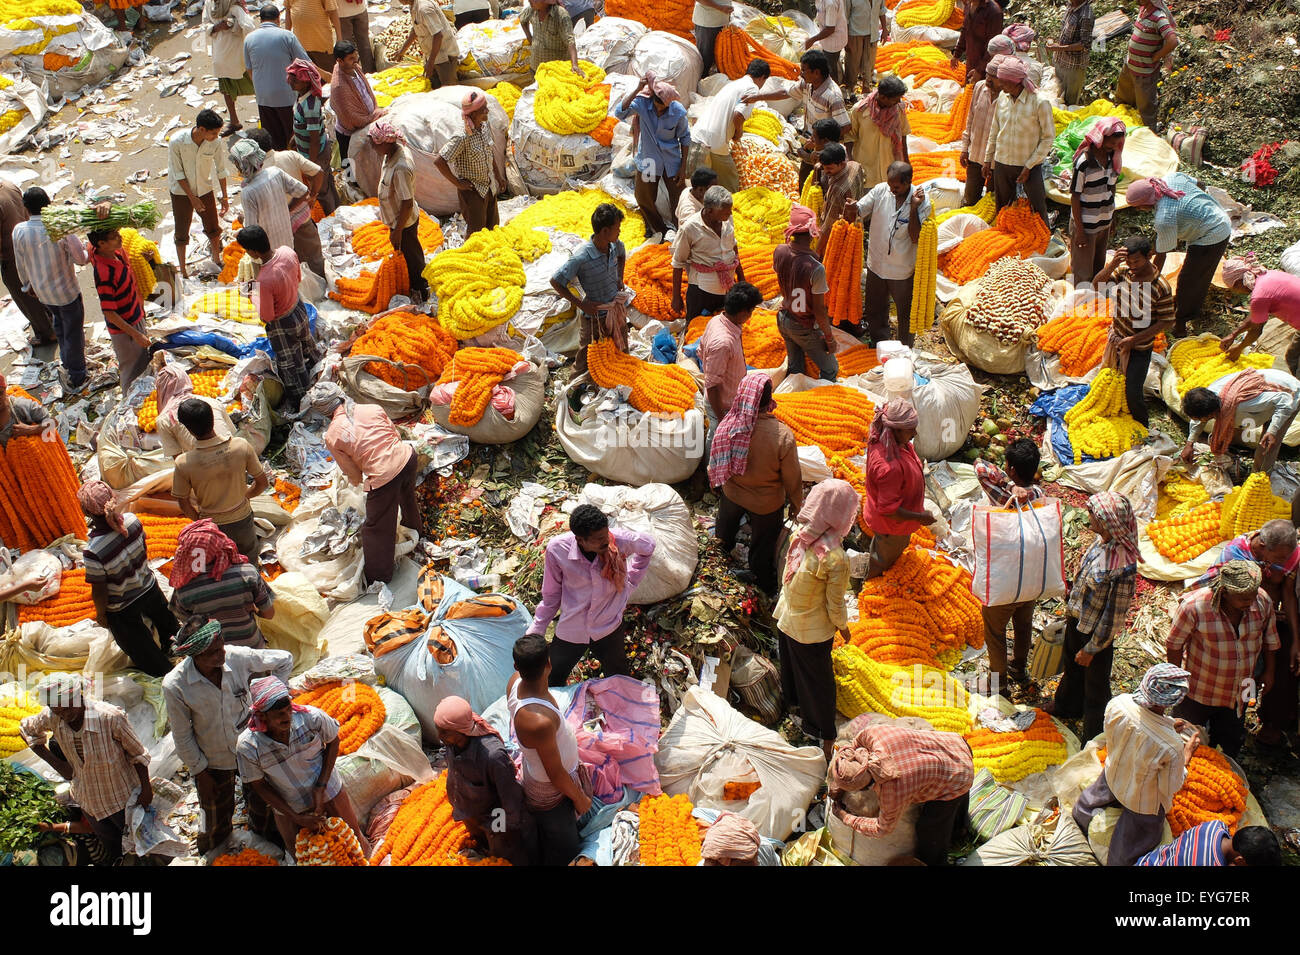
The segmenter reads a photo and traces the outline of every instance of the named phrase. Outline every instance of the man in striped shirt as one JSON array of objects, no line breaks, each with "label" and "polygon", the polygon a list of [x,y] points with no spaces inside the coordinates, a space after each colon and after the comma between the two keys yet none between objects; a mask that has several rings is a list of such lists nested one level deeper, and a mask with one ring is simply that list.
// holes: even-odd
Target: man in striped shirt
[{"label": "man in striped shirt", "polygon": [[1134,865],[1145,867],[1169,866],[1282,866],[1281,850],[1276,837],[1266,826],[1253,826],[1242,828],[1234,836],[1220,820],[1214,819],[1188,829],[1169,844],[1153,850],[1138,860]]},{"label": "man in striped shirt", "polygon": [[1158,116],[1158,79],[1161,64],[1179,44],[1174,22],[1162,0],[1142,0],[1137,17],[1134,21],[1127,51],[1126,61],[1118,79],[1114,102],[1135,106],[1144,124],[1156,133]]},{"label": "man in striped shirt", "polygon": [[260,649],[267,645],[258,625],[257,618],[271,619],[275,612],[273,595],[255,566],[239,552],[234,542],[211,521],[203,520],[187,526],[178,537],[171,578],[174,588],[171,605],[178,615],[185,617],[203,617],[220,623],[222,642],[227,645]]},{"label": "man in striped shirt", "polygon": [[123,392],[148,368],[150,340],[147,335],[143,302],[126,255],[122,250],[122,238],[118,229],[96,229],[88,234],[96,288],[118,366],[120,386]]}]

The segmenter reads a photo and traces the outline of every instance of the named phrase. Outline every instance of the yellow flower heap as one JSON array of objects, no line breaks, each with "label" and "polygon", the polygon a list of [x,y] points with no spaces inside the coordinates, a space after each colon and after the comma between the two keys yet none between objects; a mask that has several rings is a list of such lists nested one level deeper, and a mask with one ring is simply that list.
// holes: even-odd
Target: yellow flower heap
[{"label": "yellow flower heap", "polygon": [[156,283],[156,276],[150,263],[160,261],[158,247],[156,243],[141,236],[136,230],[124,227],[120,229],[123,250],[128,256],[129,264],[141,296],[147,298],[154,290]]},{"label": "yellow flower heap", "polygon": [[1226,540],[1257,530],[1270,520],[1279,519],[1289,520],[1291,516],[1291,503],[1285,499],[1273,495],[1269,475],[1263,472],[1251,473],[1242,486],[1233,489],[1223,500],[1220,516],[1220,535]]},{"label": "yellow flower heap", "polygon": [[11,685],[0,693],[0,758],[6,758],[27,748],[27,744],[22,738],[19,732],[19,723],[26,718],[40,712],[42,707],[22,689],[16,685]]},{"label": "yellow flower heap", "polygon": [[551,243],[544,233],[512,223],[508,226],[476,232],[459,248],[442,252],[430,260],[423,274],[438,299],[438,315],[441,325],[459,340],[474,338],[506,322],[516,314],[521,306],[526,282],[522,261],[532,261],[550,249]]},{"label": "yellow flower heap", "polygon": [[1138,127],[1144,125],[1139,115],[1133,107],[1122,104],[1116,104],[1104,99],[1097,99],[1088,106],[1073,111],[1053,108],[1053,118],[1056,134],[1060,134],[1071,122],[1090,117],[1118,117],[1124,121],[1129,132]]},{"label": "yellow flower heap", "polygon": [[544,197],[524,209],[511,219],[508,227],[529,230],[546,227],[586,238],[591,235],[591,216],[597,206],[603,203],[613,204],[625,215],[620,232],[627,246],[635,245],[645,233],[645,222],[639,211],[600,189],[593,188],[579,191],[568,191]]},{"label": "yellow flower heap", "polygon": [[1272,368],[1274,363],[1273,356],[1265,353],[1244,354],[1238,362],[1231,361],[1220,347],[1219,339],[1211,335],[1204,335],[1194,339],[1185,339],[1178,342],[1169,350],[1168,359],[1177,376],[1177,390],[1181,399],[1193,388],[1207,387],[1225,376],[1251,368]]},{"label": "yellow flower heap", "polygon": [[788,226],[792,199],[772,189],[761,187],[754,187],[735,193],[733,200],[733,226],[738,247],[761,245],[777,245],[784,242],[784,230]]},{"label": "yellow flower heap", "polygon": [[1125,395],[1125,378],[1115,369],[1102,369],[1093,380],[1085,397],[1066,412],[1064,419],[1074,452],[1074,464],[1080,464],[1085,455],[1094,458],[1109,458],[1123,453],[1146,438],[1148,430],[1130,416]]},{"label": "yellow flower heap", "polygon": [[775,113],[769,110],[755,109],[750,118],[745,121],[743,128],[745,132],[760,136],[775,145],[779,145],[782,137],[783,127],[780,117]]},{"label": "yellow flower heap", "polygon": [[255,323],[260,321],[260,315],[254,303],[236,289],[226,289],[221,291],[207,292],[190,304],[189,317],[195,318],[203,314],[213,315],[225,319],[246,323]]},{"label": "yellow flower heap", "polygon": [[850,718],[865,712],[874,712],[896,717],[910,716],[925,719],[937,730],[964,734],[973,727],[969,711],[969,695],[962,685],[942,670],[919,665],[905,666],[876,662],[857,646],[848,645],[835,648],[832,656],[837,688],[836,700],[839,711]]},{"label": "yellow flower heap", "polygon": [[997,212],[995,199],[992,193],[986,193],[981,199],[972,206],[968,206],[951,209],[937,214],[935,218],[936,224],[941,224],[948,219],[960,214],[973,214],[978,216],[987,223],[992,224]]},{"label": "yellow flower heap", "polygon": [[418,63],[392,67],[371,76],[370,80],[378,107],[385,108],[401,95],[429,91],[431,87],[430,81],[425,77],[423,65]]},{"label": "yellow flower heap", "polygon": [[[32,42],[7,52],[17,55],[33,55],[41,53],[56,36],[72,32],[78,28],[77,18],[85,12],[78,0],[0,0],[0,22],[6,30],[14,32],[40,32],[41,36]],[[65,23],[54,22],[49,18],[68,18]]]},{"label": "yellow flower heap", "polygon": [[552,61],[541,64],[536,72],[537,89],[533,105],[535,118],[540,126],[557,134],[568,135],[589,133],[602,123],[608,115],[610,88],[604,84],[605,70],[585,60],[578,63],[582,76],[575,75],[567,61]]},{"label": "yellow flower heap", "polygon": [[509,82],[500,82],[486,92],[498,100],[510,119],[513,120],[514,111],[522,92],[521,88]]},{"label": "yellow flower heap", "polygon": [[1162,521],[1181,516],[1196,507],[1203,504],[1209,500],[1209,494],[1202,483],[1190,480],[1181,474],[1170,472],[1160,486],[1157,506],[1156,519]]},{"label": "yellow flower heap", "polygon": [[953,14],[956,0],[932,0],[930,1],[908,6],[907,8],[899,10],[896,16],[896,23],[900,29],[905,29],[915,26],[942,26]]}]

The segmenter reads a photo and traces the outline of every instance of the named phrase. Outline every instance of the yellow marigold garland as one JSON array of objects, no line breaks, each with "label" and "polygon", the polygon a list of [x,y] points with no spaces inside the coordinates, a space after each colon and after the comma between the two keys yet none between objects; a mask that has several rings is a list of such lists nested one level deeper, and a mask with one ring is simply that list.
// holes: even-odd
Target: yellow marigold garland
[{"label": "yellow marigold garland", "polygon": [[760,136],[775,145],[780,145],[783,132],[783,126],[779,115],[770,110],[760,109],[755,109],[743,126],[744,132]]},{"label": "yellow marigold garland", "polygon": [[926,719],[936,730],[964,734],[972,728],[967,691],[945,671],[920,665],[898,666],[874,661],[858,646],[844,645],[833,649],[832,658],[837,688],[837,709],[849,719],[868,711],[895,717],[910,716]]},{"label": "yellow marigold garland", "polygon": [[1167,474],[1160,487],[1157,505],[1156,518],[1161,521],[1180,516],[1209,500],[1209,493],[1202,483],[1190,480],[1180,472],[1171,472]]},{"label": "yellow marigold garland", "polygon": [[940,225],[948,219],[960,214],[973,214],[978,216],[987,223],[993,223],[997,210],[995,197],[992,192],[987,192],[972,206],[959,207],[938,213],[935,217],[936,223]]},{"label": "yellow marigold garland", "polygon": [[[221,396],[221,386],[227,373],[225,368],[191,372],[190,377],[193,387],[193,393],[198,396],[217,397]],[[154,432],[159,411],[157,390],[153,389],[147,397],[137,413],[137,425],[146,432]]]},{"label": "yellow marigold garland", "polygon": [[601,189],[592,188],[575,191],[567,191],[544,197],[525,208],[510,220],[509,227],[530,230],[548,227],[585,238],[591,234],[591,216],[597,206],[603,203],[612,203],[625,215],[620,232],[628,245],[633,245],[645,232],[645,221],[635,206],[630,206]]},{"label": "yellow marigold garland", "polygon": [[922,225],[918,239],[909,327],[912,335],[918,335],[928,330],[934,321],[936,302],[938,262],[937,241],[937,222],[932,213]]},{"label": "yellow marigold garland", "polygon": [[438,300],[439,319],[444,328],[461,341],[485,333],[511,319],[521,306],[526,278],[521,257],[508,243],[515,231],[494,229],[477,232],[459,248],[445,251],[432,259],[426,267],[424,275]]},{"label": "yellow marigold garland", "polygon": [[0,758],[7,758],[27,748],[27,744],[19,734],[19,723],[24,719],[40,712],[43,707],[22,688],[15,685],[6,689],[0,696]]},{"label": "yellow marigold garland", "polygon": [[513,120],[514,112],[522,92],[521,88],[512,83],[506,82],[500,82],[488,90],[487,93],[497,99],[505,111],[509,119]]},{"label": "yellow marigold garland", "polygon": [[792,198],[767,187],[753,187],[733,194],[733,226],[738,247],[753,245],[775,245],[784,242],[784,230],[788,226]]},{"label": "yellow marigold garland", "polygon": [[694,807],[687,796],[681,794],[644,797],[638,805],[640,858],[642,866],[696,866],[701,858],[702,832],[692,813]]},{"label": "yellow marigold garland", "polygon": [[398,97],[407,93],[427,92],[431,89],[430,81],[425,77],[423,64],[411,64],[395,66],[370,76],[370,81],[377,105],[381,108],[387,108]]},{"label": "yellow marigold garland", "polygon": [[1149,430],[1130,416],[1127,404],[1124,376],[1116,370],[1107,368],[1100,371],[1090,384],[1087,394],[1065,414],[1064,419],[1074,454],[1074,464],[1080,464],[1084,455],[1096,458],[1106,458],[1118,456],[1146,439]]},{"label": "yellow marigold garland", "polygon": [[1239,361],[1232,362],[1222,350],[1218,338],[1206,335],[1197,338],[1180,340],[1170,350],[1168,358],[1177,376],[1177,388],[1180,398],[1193,388],[1207,387],[1225,376],[1251,368],[1264,369],[1273,367],[1274,360],[1272,355],[1265,353],[1244,354]]},{"label": "yellow marigold garland", "polygon": [[610,87],[604,84],[605,71],[589,61],[582,60],[577,63],[582,76],[574,74],[568,61],[543,62],[536,71],[536,91],[533,105],[535,117],[539,125],[548,130],[563,135],[590,133],[608,116]]},{"label": "yellow marigold garland", "polygon": [[965,739],[971,748],[976,772],[987,767],[998,782],[1004,784],[1013,783],[1062,763],[1068,758],[1068,750],[1065,740],[1052,718],[1042,710],[1034,709],[1035,720],[1026,730],[1001,733],[984,728],[974,729],[965,735]]},{"label": "yellow marigold garland", "polygon": [[150,262],[160,262],[159,251],[156,243],[143,237],[135,229],[124,227],[119,230],[122,241],[122,249],[128,255],[129,264],[141,296],[147,298],[153,291],[156,285],[156,276]]},{"label": "yellow marigold garland", "polygon": [[1291,520],[1291,502],[1273,494],[1269,477],[1266,472],[1255,472],[1248,476],[1243,485],[1232,490],[1222,502],[1220,536],[1226,540],[1257,530],[1270,520],[1277,519]]},{"label": "yellow marigold garland", "polygon": [[188,312],[191,318],[196,318],[201,315],[212,315],[224,320],[230,320],[248,324],[260,322],[260,314],[255,304],[238,290],[233,288],[207,292],[190,304]]}]

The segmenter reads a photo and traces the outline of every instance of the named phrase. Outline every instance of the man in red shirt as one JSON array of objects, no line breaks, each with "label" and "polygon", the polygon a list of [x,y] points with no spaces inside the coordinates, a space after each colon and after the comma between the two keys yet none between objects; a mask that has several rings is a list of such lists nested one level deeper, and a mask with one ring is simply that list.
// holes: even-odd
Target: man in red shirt
[{"label": "man in red shirt", "polygon": [[746,282],[739,282],[726,292],[722,312],[710,319],[699,341],[697,355],[704,379],[711,439],[718,423],[730,409],[738,387],[748,370],[743,348],[743,329],[762,300],[762,295],[756,287]]},{"label": "man in red shirt", "polygon": [[951,59],[951,65],[955,67],[964,52],[967,68],[967,81],[984,79],[986,67],[990,57],[987,47],[989,39],[1002,33],[1004,20],[1003,10],[995,0],[964,0],[964,20]]},{"label": "man in red shirt", "polygon": [[323,356],[312,332],[307,311],[299,296],[301,276],[299,257],[290,247],[279,247],[272,253],[266,232],[259,226],[246,226],[237,235],[237,241],[252,259],[263,264],[256,280],[259,314],[265,326],[269,345],[273,349],[276,372],[284,386],[284,396],[280,404],[296,412],[309,386],[311,369]]},{"label": "man in red shirt", "polygon": [[123,392],[148,368],[150,340],[147,336],[143,301],[122,245],[121,233],[116,229],[97,229],[88,234],[95,283],[118,366],[120,386]]}]

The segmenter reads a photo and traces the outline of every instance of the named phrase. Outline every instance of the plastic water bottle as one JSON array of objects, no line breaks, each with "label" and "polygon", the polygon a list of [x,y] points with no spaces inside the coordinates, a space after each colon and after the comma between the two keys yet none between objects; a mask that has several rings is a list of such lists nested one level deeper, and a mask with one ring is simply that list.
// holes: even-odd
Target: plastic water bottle
[{"label": "plastic water bottle", "polygon": [[480,590],[496,591],[500,587],[501,579],[499,575],[494,573],[489,574],[471,575],[467,577],[462,581],[465,586],[471,589]]}]

